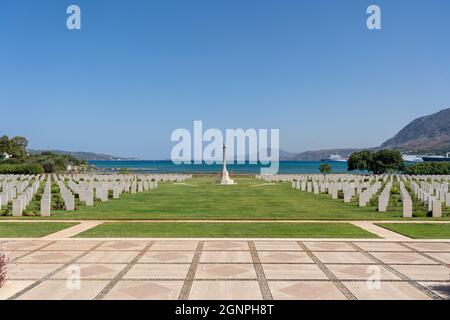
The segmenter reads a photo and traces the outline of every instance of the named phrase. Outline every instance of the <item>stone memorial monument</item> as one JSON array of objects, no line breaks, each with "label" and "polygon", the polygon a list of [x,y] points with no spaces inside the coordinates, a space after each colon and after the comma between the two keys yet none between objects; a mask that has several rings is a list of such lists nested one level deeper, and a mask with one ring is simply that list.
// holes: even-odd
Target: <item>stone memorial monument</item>
[{"label": "stone memorial monument", "polygon": [[229,174],[226,167],[226,146],[227,145],[223,144],[223,169],[221,173],[220,174],[219,180],[218,182],[222,185],[230,185],[235,184],[233,180],[231,178],[230,180]]}]

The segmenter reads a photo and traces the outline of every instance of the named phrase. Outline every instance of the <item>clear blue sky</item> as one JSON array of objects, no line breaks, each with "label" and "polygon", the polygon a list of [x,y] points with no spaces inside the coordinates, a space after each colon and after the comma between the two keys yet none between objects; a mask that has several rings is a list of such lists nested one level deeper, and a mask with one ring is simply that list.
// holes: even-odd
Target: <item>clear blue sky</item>
[{"label": "clear blue sky", "polygon": [[[113,0],[1,0],[0,12],[0,134],[21,135],[29,138],[31,147],[89,151],[150,159],[168,157],[171,148],[170,135],[175,128],[192,128],[193,120],[203,120],[205,127],[226,128],[280,128],[281,149],[294,152],[322,148],[375,146],[389,138],[412,119],[450,106],[450,0],[417,1],[309,0],[161,0],[155,1]],[[366,28],[366,9],[369,4],[381,5],[383,30],[371,31]],[[82,31],[66,30],[66,9],[69,4],[78,4],[82,11]]]}]

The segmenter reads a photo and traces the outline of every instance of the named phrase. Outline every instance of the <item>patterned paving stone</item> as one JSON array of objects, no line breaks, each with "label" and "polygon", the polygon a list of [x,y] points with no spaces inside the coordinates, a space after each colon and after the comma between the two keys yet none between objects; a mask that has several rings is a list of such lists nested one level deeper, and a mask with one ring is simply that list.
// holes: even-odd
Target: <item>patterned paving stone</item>
[{"label": "patterned paving stone", "polygon": [[125,274],[124,279],[178,279],[183,280],[185,279],[190,266],[189,264],[136,264]]},{"label": "patterned paving stone", "polygon": [[62,266],[64,264],[30,264],[22,263],[20,264],[14,263],[7,265],[7,275],[8,279],[15,279],[34,280],[38,280],[42,278]]},{"label": "patterned paving stone", "polygon": [[44,248],[44,250],[48,251],[56,251],[60,250],[65,251],[69,251],[88,250],[92,248],[99,243],[97,242],[99,241],[77,240],[65,240],[63,241],[57,241]]},{"label": "patterned paving stone", "polygon": [[82,264],[78,265],[73,265],[66,269],[62,270],[51,277],[53,279],[67,279],[73,276],[73,267],[79,267],[81,279],[111,280],[113,278],[123,269],[125,268],[126,264]]},{"label": "patterned paving stone", "polygon": [[286,300],[345,300],[346,298],[336,286],[330,281],[269,281],[269,286],[274,299],[279,300],[279,299]]},{"label": "patterned paving stone", "polygon": [[238,242],[226,241],[206,241],[204,245],[204,251],[213,250],[225,251],[230,250],[249,250],[248,243],[242,241]]},{"label": "patterned paving stone", "polygon": [[195,279],[256,279],[256,273],[253,264],[199,264],[196,272]]},{"label": "patterned paving stone", "polygon": [[[450,242],[406,242],[370,241],[353,242],[335,241],[308,241],[304,242],[272,240],[238,241],[156,240],[91,240],[81,241],[70,239],[53,241],[33,240],[9,240],[2,243],[3,249],[12,260],[8,263],[8,282],[0,291],[0,298],[45,299],[177,299],[181,296],[186,299],[263,299],[332,299],[353,298],[352,294],[358,299],[421,299],[438,298],[449,299],[450,273]],[[80,267],[82,290],[72,290],[68,286],[74,267]],[[369,286],[378,271],[380,276],[381,289],[373,289]]]},{"label": "patterned paving stone", "polygon": [[81,281],[80,283],[81,287],[79,289],[71,287],[65,280],[49,280],[43,282],[34,288],[22,295],[18,300],[91,300],[107,285],[108,281]]},{"label": "patterned paving stone", "polygon": [[119,281],[104,298],[106,300],[176,300],[179,295],[184,281]]},{"label": "patterned paving stone", "polygon": [[450,268],[440,265],[429,265],[425,266],[421,265],[391,265],[394,269],[400,272],[408,277],[413,280],[431,281],[436,280],[443,280],[450,281]]},{"label": "patterned paving stone", "polygon": [[8,260],[6,261],[10,261],[10,262],[17,258],[28,254],[31,251],[9,251],[5,252],[5,255]]},{"label": "patterned paving stone", "polygon": [[192,261],[195,251],[148,251],[141,257],[138,263],[189,263]]},{"label": "patterned paving stone", "polygon": [[70,261],[84,253],[84,251],[38,251],[24,257],[18,259],[17,262],[22,263],[66,263]]},{"label": "patterned paving stone", "polygon": [[6,241],[8,242],[2,244],[2,248],[7,251],[12,251],[16,250],[29,251],[35,250],[41,248],[46,245],[47,245],[51,242],[50,241],[30,240],[21,240],[17,241]]},{"label": "patterned paving stone", "polygon": [[139,251],[144,249],[145,247],[149,242],[147,241],[139,241],[125,240],[121,240],[119,241],[107,241],[103,243],[103,244],[96,248],[96,250],[109,250],[120,251],[122,250],[127,251],[131,251],[135,250]]},{"label": "patterned paving stone", "polygon": [[0,300],[5,300],[12,296],[16,293],[20,291],[33,283],[34,283],[34,281],[22,280],[8,280],[3,286],[0,290]]},{"label": "patterned paving stone", "polygon": [[257,250],[265,250],[284,251],[303,251],[303,250],[296,242],[286,241],[254,241]]},{"label": "patterned paving stone", "polygon": [[415,252],[372,252],[371,254],[377,258],[385,263],[392,264],[436,264],[435,262]]},{"label": "patterned paving stone", "polygon": [[425,253],[428,255],[436,259],[437,259],[442,262],[448,264],[450,264],[450,252],[428,252],[430,253]]},{"label": "patterned paving stone", "polygon": [[356,245],[366,251],[374,252],[378,251],[391,252],[403,252],[412,251],[412,249],[407,248],[404,246],[398,243],[386,242],[355,242]]},{"label": "patterned paving stone", "polygon": [[273,251],[261,251],[258,253],[261,263],[313,263],[313,261],[306,252],[293,252]]},{"label": "patterned paving stone", "polygon": [[253,261],[251,255],[249,251],[204,251],[200,258],[200,263],[252,263]]},{"label": "patterned paving stone", "polygon": [[92,251],[77,261],[81,263],[128,263],[132,261],[139,253],[139,251],[125,251],[119,250],[121,251]]},{"label": "patterned paving stone", "polygon": [[348,244],[344,242],[304,242],[305,246],[311,251],[357,251],[353,247]]},{"label": "patterned paving stone", "polygon": [[197,248],[198,242],[196,241],[156,241],[152,246],[150,249],[151,251],[156,250],[189,250],[193,251]]},{"label": "patterned paving stone", "polygon": [[379,288],[372,288],[367,285],[367,282],[342,282],[359,300],[429,300],[430,298],[424,293],[418,290],[411,285],[406,282],[381,282]]},{"label": "patterned paving stone", "polygon": [[335,265],[331,264],[327,264],[326,266],[338,279],[343,280],[366,280],[370,277],[376,274],[380,276],[380,280],[399,280],[401,279],[383,267],[379,265],[371,265],[339,264]]},{"label": "patterned paving stone", "polygon": [[321,262],[326,263],[370,263],[374,264],[375,262],[371,259],[359,252],[331,252],[319,251],[314,253]]},{"label": "patterned paving stone", "polygon": [[450,252],[450,243],[442,243],[426,242],[422,243],[416,242],[418,243],[406,243],[406,245],[420,251],[427,252]]},{"label": "patterned paving stone", "polygon": [[194,281],[189,298],[191,300],[260,300],[263,298],[257,281]]},{"label": "patterned paving stone", "polygon": [[313,264],[303,264],[299,265],[291,264],[262,264],[267,280],[282,279],[307,280],[318,280],[329,279],[321,270],[317,265]]}]

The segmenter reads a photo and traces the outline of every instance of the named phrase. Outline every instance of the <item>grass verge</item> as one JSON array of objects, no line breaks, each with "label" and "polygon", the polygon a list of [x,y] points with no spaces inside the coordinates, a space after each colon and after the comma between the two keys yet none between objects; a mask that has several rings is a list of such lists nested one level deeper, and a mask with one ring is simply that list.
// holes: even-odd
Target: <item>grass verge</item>
[{"label": "grass verge", "polygon": [[170,237],[189,238],[217,238],[221,237],[242,238],[349,238],[377,238],[377,236],[351,224],[345,223],[190,223],[178,223],[162,222],[154,223],[150,222],[140,223],[131,223],[105,223],[77,235],[76,237],[98,238],[105,237],[121,237],[128,238],[139,237],[146,238],[144,237],[166,238]]},{"label": "grass verge", "polygon": [[37,223],[29,222],[0,222],[0,238],[33,238],[42,237],[56,232],[73,226],[78,223],[67,223],[45,222],[35,222]]},{"label": "grass verge", "polygon": [[425,223],[421,224],[413,223],[385,223],[381,224],[376,224],[382,227],[414,239],[450,239],[450,224],[435,224]]}]

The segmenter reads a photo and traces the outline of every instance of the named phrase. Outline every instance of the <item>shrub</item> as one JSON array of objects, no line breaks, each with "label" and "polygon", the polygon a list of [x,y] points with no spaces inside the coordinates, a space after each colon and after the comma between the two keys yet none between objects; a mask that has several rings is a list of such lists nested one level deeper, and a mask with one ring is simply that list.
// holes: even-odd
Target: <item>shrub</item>
[{"label": "shrub", "polygon": [[446,175],[450,174],[450,162],[422,162],[420,163],[414,164],[406,167],[405,172],[406,174],[415,175]]},{"label": "shrub", "polygon": [[42,166],[37,164],[0,164],[0,174],[39,174],[44,173],[44,170]]},{"label": "shrub", "polygon": [[389,192],[393,195],[398,195],[400,194],[400,190],[399,187],[394,186],[391,188],[391,192]]},{"label": "shrub", "polygon": [[319,167],[320,172],[324,174],[328,174],[332,173],[332,167],[327,163],[323,163],[325,164],[321,164]]},{"label": "shrub", "polygon": [[51,173],[56,171],[55,168],[55,161],[51,159],[50,159],[43,161],[41,164],[44,169],[46,173]]}]

